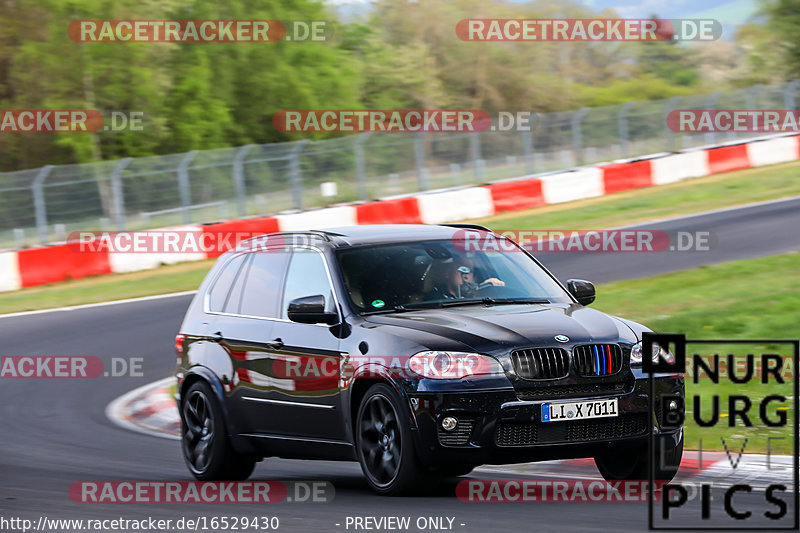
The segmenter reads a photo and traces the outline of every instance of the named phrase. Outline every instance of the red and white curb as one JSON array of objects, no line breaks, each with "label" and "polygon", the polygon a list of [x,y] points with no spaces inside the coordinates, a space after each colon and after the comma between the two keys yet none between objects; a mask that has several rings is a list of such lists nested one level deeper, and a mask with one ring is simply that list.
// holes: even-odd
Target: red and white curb
[{"label": "red and white curb", "polygon": [[175,398],[171,396],[170,386],[176,382],[174,377],[169,377],[135,389],[115,399],[106,407],[105,414],[115,424],[125,429],[153,436],[171,439],[179,439],[180,429],[180,421]]},{"label": "red and white curb", "polygon": [[218,257],[227,245],[226,236],[238,234],[248,235],[366,224],[437,224],[491,216],[504,211],[514,211],[596,197],[639,188],[664,185],[701,176],[800,160],[800,136],[790,135],[762,138],[682,152],[653,154],[634,159],[600,164],[552,173],[521,176],[514,179],[453,189],[431,191],[403,197],[384,198],[370,202],[339,205],[324,208],[208,224],[187,225],[150,231],[173,231],[191,234],[197,242],[208,242],[208,251],[133,253],[118,251],[77,252],[65,243],[20,250],[0,251],[0,292],[92,276],[152,269],[161,265]]},{"label": "red and white curb", "polygon": [[[753,490],[764,490],[771,484],[780,483],[789,487],[793,487],[793,457],[784,455],[773,455],[751,454],[743,453],[740,458],[738,450],[730,450],[729,456],[724,452],[702,452],[702,460],[696,450],[685,450],[680,467],[674,483],[708,484],[713,486],[728,487],[734,484],[749,484]],[[541,462],[502,466],[484,466],[477,469],[484,473],[492,473],[508,477],[527,477],[584,480],[588,481],[602,479],[596,468],[593,458]]]},{"label": "red and white curb", "polygon": [[[771,484],[781,483],[790,488],[793,484],[794,457],[786,455],[739,454],[740,439],[728,443],[730,452],[711,452],[685,451],[675,482],[700,484],[704,483],[725,487],[738,483],[746,483],[754,489],[762,490]],[[120,427],[148,435],[170,439],[179,440],[180,422],[175,399],[171,395],[170,388],[176,378],[170,377],[154,383],[140,387],[116,399],[108,405],[105,415]],[[508,465],[477,467],[476,472],[514,478],[523,477],[592,480],[602,479],[592,459],[572,459]]]}]

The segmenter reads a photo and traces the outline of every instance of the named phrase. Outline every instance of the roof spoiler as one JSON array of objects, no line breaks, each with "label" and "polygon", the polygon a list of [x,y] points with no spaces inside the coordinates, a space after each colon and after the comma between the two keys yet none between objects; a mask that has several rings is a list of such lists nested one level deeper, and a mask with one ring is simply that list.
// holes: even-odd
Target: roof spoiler
[{"label": "roof spoiler", "polygon": [[457,224],[439,224],[443,226],[456,228],[463,229],[467,229],[480,230],[490,232],[494,231],[490,229],[481,225],[475,224],[461,224],[455,223]]}]

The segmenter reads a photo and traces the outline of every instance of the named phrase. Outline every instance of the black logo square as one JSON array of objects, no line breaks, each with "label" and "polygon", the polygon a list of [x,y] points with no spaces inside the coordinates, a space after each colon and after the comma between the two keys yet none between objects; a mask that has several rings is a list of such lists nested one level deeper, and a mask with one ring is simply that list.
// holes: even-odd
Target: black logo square
[{"label": "black logo square", "polygon": [[[648,332],[644,332],[642,338],[642,359],[643,371],[647,373],[677,373],[684,374],[686,370],[686,337],[682,334],[660,334]],[[674,357],[674,361],[670,362],[661,357],[657,362],[653,362],[653,345],[654,343],[659,345],[664,350],[670,350]]]}]

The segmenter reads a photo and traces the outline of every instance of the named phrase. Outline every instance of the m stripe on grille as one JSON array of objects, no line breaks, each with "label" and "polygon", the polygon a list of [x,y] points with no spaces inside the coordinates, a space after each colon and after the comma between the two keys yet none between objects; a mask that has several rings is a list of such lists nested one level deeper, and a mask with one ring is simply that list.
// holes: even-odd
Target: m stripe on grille
[{"label": "m stripe on grille", "polygon": [[585,377],[590,376],[603,376],[615,374],[622,368],[622,353],[619,345],[608,344],[579,345],[573,348],[573,364],[577,374]]}]

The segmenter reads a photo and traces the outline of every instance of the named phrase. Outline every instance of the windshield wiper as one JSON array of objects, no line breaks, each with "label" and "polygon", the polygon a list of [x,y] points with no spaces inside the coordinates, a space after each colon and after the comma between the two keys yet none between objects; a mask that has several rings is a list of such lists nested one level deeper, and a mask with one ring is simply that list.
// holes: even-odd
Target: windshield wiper
[{"label": "windshield wiper", "polygon": [[548,304],[553,302],[547,299],[519,298],[503,298],[499,299],[491,298],[484,298],[479,300],[450,300],[441,302],[441,307],[449,307],[475,305],[483,305],[487,306],[500,305],[529,304]]},{"label": "windshield wiper", "polygon": [[417,302],[400,305],[390,308],[365,311],[359,314],[363,316],[382,314],[399,313],[420,310],[444,308],[461,306],[482,305],[486,306],[503,305],[534,304],[548,304],[553,303],[547,299],[523,298],[503,298],[497,299],[488,297],[481,299],[459,299],[431,302]]},{"label": "windshield wiper", "polygon": [[394,313],[408,312],[423,309],[429,309],[441,307],[438,303],[432,304],[429,303],[424,306],[416,304],[398,305],[392,308],[365,311],[359,314],[363,316],[370,315]]}]

